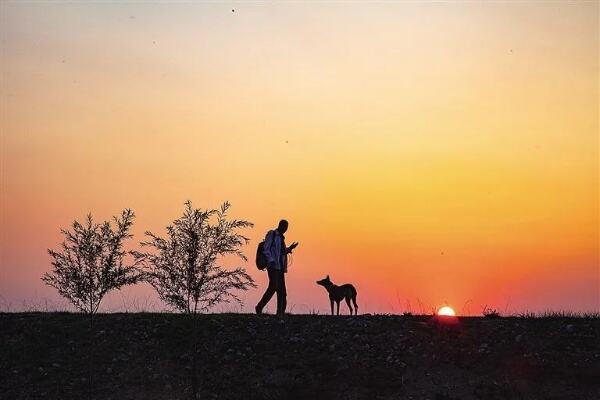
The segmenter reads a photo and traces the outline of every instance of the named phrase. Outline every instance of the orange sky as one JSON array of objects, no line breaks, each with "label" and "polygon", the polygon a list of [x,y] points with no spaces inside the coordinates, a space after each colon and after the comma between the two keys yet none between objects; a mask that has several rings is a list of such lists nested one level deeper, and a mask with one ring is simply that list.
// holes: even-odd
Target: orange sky
[{"label": "orange sky", "polygon": [[[355,283],[362,312],[398,312],[410,301],[414,309],[448,303],[461,312],[479,313],[483,305],[512,310],[600,310],[599,211],[599,49],[598,2],[414,3],[330,3],[90,4],[1,2],[0,7],[1,88],[0,303],[19,309],[47,301],[58,305],[58,294],[38,279],[51,265],[46,249],[60,244],[59,229],[90,211],[103,220],[129,206],[137,212],[136,239],[147,229],[159,232],[182,212],[185,199],[200,207],[216,207],[223,199],[232,202],[234,215],[256,222],[247,252],[252,257],[257,240],[283,216],[291,222],[287,240],[300,242],[287,278],[292,312],[327,311],[326,293],[313,282],[329,273],[335,283]],[[106,311],[156,302],[151,288],[140,286],[113,295],[103,304]],[[246,294],[246,310],[251,310],[267,279],[250,263],[248,268],[261,287]]]}]

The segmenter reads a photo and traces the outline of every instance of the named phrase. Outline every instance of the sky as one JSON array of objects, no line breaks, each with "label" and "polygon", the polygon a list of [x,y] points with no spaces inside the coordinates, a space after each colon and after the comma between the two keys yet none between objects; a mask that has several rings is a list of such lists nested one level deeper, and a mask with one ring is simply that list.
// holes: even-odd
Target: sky
[{"label": "sky", "polygon": [[[600,311],[599,185],[599,2],[325,2],[162,3],[158,2],[1,2],[0,12],[0,309],[21,310],[66,307],[56,292],[39,279],[51,266],[47,249],[60,246],[60,229],[91,212],[100,221],[131,207],[137,216],[129,249],[135,249],[147,230],[159,233],[182,212],[186,199],[201,208],[214,208],[227,199],[232,203],[232,216],[255,222],[245,251],[251,260],[245,265],[260,287],[243,294],[245,306],[221,305],[215,311],[252,311],[268,280],[253,264],[256,245],[283,217],[291,222],[286,240],[299,242],[287,278],[289,309],[295,313],[328,312],[327,294],[315,281],[329,274],[334,283],[354,283],[361,313],[421,312],[447,304],[462,314],[479,314],[485,305],[507,312],[555,310]],[[151,287],[139,285],[109,295],[102,304],[102,311],[164,310]]]}]

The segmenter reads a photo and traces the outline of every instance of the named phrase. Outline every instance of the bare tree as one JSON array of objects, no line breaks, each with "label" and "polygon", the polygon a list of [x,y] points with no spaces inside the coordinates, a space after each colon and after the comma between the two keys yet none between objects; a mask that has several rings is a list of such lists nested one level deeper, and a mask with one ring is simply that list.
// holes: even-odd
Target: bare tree
[{"label": "bare tree", "polygon": [[140,277],[135,264],[127,265],[124,259],[127,252],[123,249],[124,242],[133,236],[129,233],[135,214],[129,209],[125,209],[119,217],[113,217],[114,228],[108,220],[100,224],[94,222],[90,213],[83,224],[77,221],[73,222],[71,230],[61,230],[65,238],[59,251],[48,249],[49,253],[53,259],[52,263],[53,269],[50,273],[45,273],[41,279],[47,284],[57,289],[60,295],[66,298],[81,311],[89,315],[92,320],[94,315],[97,311],[104,296],[109,292],[127,285],[136,283]]},{"label": "bare tree", "polygon": [[154,287],[162,300],[172,307],[189,315],[193,319],[191,344],[190,348],[192,363],[192,399],[198,398],[197,367],[197,314],[208,309],[221,302],[235,301],[241,304],[241,300],[233,290],[246,290],[250,287],[255,287],[253,280],[240,265],[229,270],[221,264],[223,257],[232,255],[244,261],[248,261],[241,250],[242,246],[248,243],[250,239],[237,232],[243,228],[253,227],[253,223],[243,220],[229,219],[227,214],[231,204],[225,201],[219,209],[202,210],[193,208],[192,203],[187,200],[183,215],[167,227],[167,236],[163,238],[150,232],[145,232],[148,240],[141,242],[142,248],[152,248],[151,252],[134,252],[137,261],[142,265],[146,280]]},{"label": "bare tree", "polygon": [[173,222],[167,229],[167,238],[162,238],[150,232],[145,232],[149,240],[141,242],[142,247],[154,248],[154,252],[133,252],[136,259],[143,267],[146,279],[156,290],[163,301],[178,310],[190,314],[194,314],[204,311],[221,302],[237,301],[242,302],[232,289],[245,290],[255,286],[252,279],[241,266],[229,270],[219,263],[224,255],[234,255],[247,262],[246,256],[241,251],[242,245],[247,244],[250,239],[237,232],[241,228],[253,227],[252,223],[244,220],[228,219],[227,213],[231,205],[227,201],[218,209],[207,210],[195,209],[189,200],[185,205],[183,216]]}]

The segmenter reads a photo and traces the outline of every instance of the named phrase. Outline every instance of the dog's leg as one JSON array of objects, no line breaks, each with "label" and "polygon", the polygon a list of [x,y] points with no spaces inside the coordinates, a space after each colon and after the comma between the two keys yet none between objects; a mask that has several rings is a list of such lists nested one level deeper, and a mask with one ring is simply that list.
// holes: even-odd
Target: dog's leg
[{"label": "dog's leg", "polygon": [[330,300],[331,310],[331,315],[334,315],[334,301],[332,300]]},{"label": "dog's leg", "polygon": [[356,316],[357,314],[358,306],[356,300],[356,293],[354,293],[354,297],[353,295],[352,299],[354,306],[354,310]]},{"label": "dog's leg", "polygon": [[336,301],[337,309],[337,314],[339,317],[340,302],[341,301]]},{"label": "dog's leg", "polygon": [[350,315],[353,315],[353,311],[350,300],[350,297],[346,297],[345,300],[350,312]]}]

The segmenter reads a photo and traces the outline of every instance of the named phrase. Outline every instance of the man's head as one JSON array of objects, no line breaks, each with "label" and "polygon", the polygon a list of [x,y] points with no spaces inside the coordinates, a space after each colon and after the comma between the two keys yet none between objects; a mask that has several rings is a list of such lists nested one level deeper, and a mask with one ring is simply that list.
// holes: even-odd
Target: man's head
[{"label": "man's head", "polygon": [[287,231],[288,227],[288,223],[287,220],[283,219],[279,222],[277,230],[279,231],[279,233],[283,234]]}]

